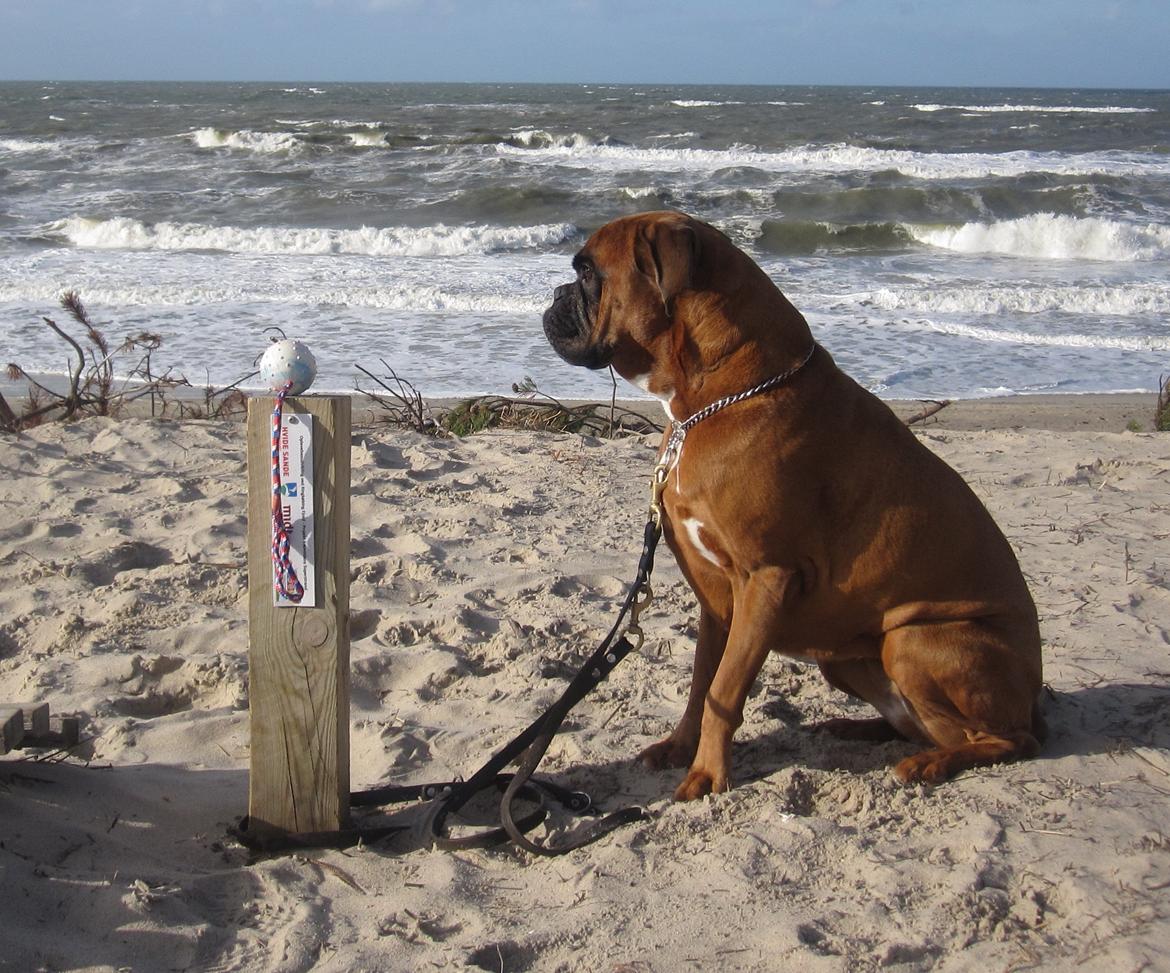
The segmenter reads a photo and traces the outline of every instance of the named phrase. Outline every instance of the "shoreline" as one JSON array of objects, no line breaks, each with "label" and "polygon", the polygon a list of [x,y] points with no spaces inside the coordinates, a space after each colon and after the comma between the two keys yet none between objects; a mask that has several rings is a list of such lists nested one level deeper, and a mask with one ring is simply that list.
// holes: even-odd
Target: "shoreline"
[{"label": "shoreline", "polygon": [[[1132,421],[1140,424],[1140,431],[1153,431],[1157,393],[1079,393],[1019,395],[971,399],[951,399],[949,405],[916,425],[962,431],[1025,429],[1070,432],[1124,432]],[[624,399],[619,397],[615,401],[620,406],[662,422],[665,417],[662,405],[654,399]],[[938,400],[920,399],[882,399],[904,421]],[[444,397],[424,400],[428,406],[443,408],[457,404],[466,399]],[[609,401],[582,399],[563,399],[565,405],[596,403],[604,408]]]},{"label": "shoreline", "polygon": [[[1018,394],[980,398],[956,398],[939,411],[916,425],[962,431],[1024,429],[1068,432],[1095,432],[1154,431],[1154,415],[1158,399],[1158,392],[1136,392]],[[354,401],[354,426],[377,424],[379,409],[368,403],[366,394],[354,388],[345,392],[309,394],[348,394]],[[617,397],[616,404],[662,423],[665,417],[662,406],[656,399]],[[0,392],[17,412],[25,400],[26,382],[0,377]],[[937,399],[882,399],[904,421]],[[166,390],[166,397],[174,402],[192,403],[204,400],[204,388],[182,387]],[[480,395],[423,397],[425,405],[432,410],[447,409]],[[148,397],[134,402],[123,413],[138,418],[151,415]],[[36,380],[55,390],[66,388],[65,376],[35,375]],[[610,400],[573,398],[557,399],[569,407],[595,403],[603,410]],[[514,395],[504,391],[482,395],[510,398]],[[264,394],[257,389],[241,389],[248,396]],[[1129,429],[1134,422],[1139,429]]]}]

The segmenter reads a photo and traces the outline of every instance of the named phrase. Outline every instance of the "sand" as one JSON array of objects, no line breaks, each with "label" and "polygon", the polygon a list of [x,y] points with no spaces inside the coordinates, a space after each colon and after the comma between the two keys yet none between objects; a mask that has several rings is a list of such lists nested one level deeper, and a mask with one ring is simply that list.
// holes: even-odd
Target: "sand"
[{"label": "sand", "polygon": [[[1170,970],[1170,435],[1084,431],[1078,399],[1057,403],[1064,432],[1013,412],[970,432],[944,415],[918,435],[967,477],[1012,540],[1038,603],[1044,632],[1050,741],[1038,760],[970,772],[939,788],[898,786],[889,770],[910,745],[844,743],[812,730],[818,720],[865,711],[827,687],[815,669],[775,656],[766,664],[736,740],[733,791],[686,805],[669,800],[680,772],[646,772],[631,760],[680,716],[688,686],[697,608],[667,551],[659,559],[645,645],[575,711],[541,772],[590,793],[603,808],[643,804],[650,816],[562,859],[535,858],[511,848],[443,853],[405,840],[341,851],[314,851],[253,861],[227,831],[247,811],[248,727],[244,428],[237,423],[91,419],[0,438],[0,699],[48,701],[55,713],[79,713],[89,746],[66,761],[17,751],[0,760],[0,968],[13,970],[538,971]],[[456,441],[385,429],[356,431],[353,444],[352,783],[356,787],[467,775],[554,699],[606,629],[636,562],[654,443],[498,431]]]}]

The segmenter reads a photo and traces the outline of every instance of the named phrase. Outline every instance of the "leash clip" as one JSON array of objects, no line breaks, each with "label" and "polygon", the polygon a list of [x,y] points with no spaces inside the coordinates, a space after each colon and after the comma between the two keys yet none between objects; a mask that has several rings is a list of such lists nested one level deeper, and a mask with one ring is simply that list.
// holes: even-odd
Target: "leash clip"
[{"label": "leash clip", "polygon": [[644,578],[637,592],[643,597],[635,599],[630,608],[630,620],[625,633],[633,639],[633,647],[635,651],[640,651],[645,641],[645,636],[639,622],[640,614],[653,602],[653,593],[649,578]]},{"label": "leash clip", "polygon": [[657,528],[661,530],[663,518],[662,498],[670,472],[678,462],[687,431],[685,425],[677,420],[672,420],[672,431],[661,456],[654,469],[651,481],[651,494],[650,513]]}]

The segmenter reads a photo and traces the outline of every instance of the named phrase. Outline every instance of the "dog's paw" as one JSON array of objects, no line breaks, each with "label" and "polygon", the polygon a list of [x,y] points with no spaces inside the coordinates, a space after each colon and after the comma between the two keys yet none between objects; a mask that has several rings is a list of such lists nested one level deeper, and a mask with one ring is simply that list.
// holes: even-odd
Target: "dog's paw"
[{"label": "dog's paw", "polygon": [[721,793],[729,790],[729,781],[725,774],[718,773],[714,774],[704,770],[692,769],[676,790],[674,796],[676,801],[688,801],[695,800],[712,793]]},{"label": "dog's paw", "polygon": [[936,749],[923,751],[902,760],[894,768],[894,775],[904,784],[937,784],[948,780],[956,771],[951,765],[951,751]]},{"label": "dog's paw", "polygon": [[644,749],[639,755],[638,760],[646,768],[652,770],[659,770],[667,768],[684,768],[689,766],[693,759],[696,751],[696,745],[678,741],[672,735]]}]

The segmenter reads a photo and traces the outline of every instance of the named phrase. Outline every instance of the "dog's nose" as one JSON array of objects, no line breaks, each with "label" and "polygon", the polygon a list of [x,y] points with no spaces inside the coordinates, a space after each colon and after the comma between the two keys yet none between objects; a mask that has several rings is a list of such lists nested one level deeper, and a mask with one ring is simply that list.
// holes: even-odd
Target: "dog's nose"
[{"label": "dog's nose", "polygon": [[554,294],[554,302],[559,301],[567,297],[575,284],[569,283],[555,287]]}]

